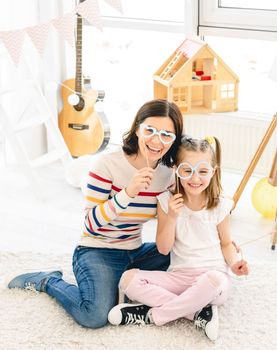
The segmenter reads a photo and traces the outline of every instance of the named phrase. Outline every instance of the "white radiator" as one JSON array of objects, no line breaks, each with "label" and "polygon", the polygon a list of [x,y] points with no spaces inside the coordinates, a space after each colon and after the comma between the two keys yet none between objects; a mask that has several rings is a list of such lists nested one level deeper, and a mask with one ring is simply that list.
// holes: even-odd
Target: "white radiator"
[{"label": "white radiator", "polygon": [[[251,161],[273,117],[258,116],[250,113],[234,112],[232,113],[225,113],[194,115],[185,115],[184,118],[185,133],[197,138],[203,138],[208,135],[215,136],[219,139],[222,147],[222,168],[226,170],[233,170],[239,172],[244,173]],[[273,162],[274,156],[277,146],[277,128],[271,137],[253,173],[257,175],[268,176]]]}]

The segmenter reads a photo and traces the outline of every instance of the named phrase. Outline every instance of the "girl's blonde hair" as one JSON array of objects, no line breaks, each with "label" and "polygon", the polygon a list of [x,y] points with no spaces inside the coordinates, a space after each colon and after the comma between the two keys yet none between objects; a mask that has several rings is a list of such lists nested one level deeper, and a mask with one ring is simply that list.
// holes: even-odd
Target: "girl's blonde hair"
[{"label": "girl's blonde hair", "polygon": [[[219,202],[219,198],[222,191],[221,178],[221,146],[219,140],[215,137],[208,137],[205,139],[194,139],[186,135],[183,135],[177,154],[176,167],[182,162],[183,158],[183,152],[185,151],[204,152],[202,153],[210,152],[211,156],[211,164],[214,169],[214,174],[211,180],[209,186],[205,190],[207,198],[208,199],[206,208],[209,209],[213,208],[217,206]],[[176,176],[176,184],[175,193],[177,193],[177,189],[185,198],[186,196],[184,190],[180,183],[180,178]],[[211,140],[214,140],[214,144],[211,144]]]}]

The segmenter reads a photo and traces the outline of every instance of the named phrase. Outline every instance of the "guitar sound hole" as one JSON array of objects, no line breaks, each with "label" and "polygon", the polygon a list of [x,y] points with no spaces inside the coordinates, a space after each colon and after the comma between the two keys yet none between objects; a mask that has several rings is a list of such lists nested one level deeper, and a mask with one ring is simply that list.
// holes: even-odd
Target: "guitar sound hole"
[{"label": "guitar sound hole", "polygon": [[77,105],[74,106],[74,108],[76,111],[80,111],[84,109],[85,105],[85,101],[84,101],[83,97],[80,96],[80,99]]}]

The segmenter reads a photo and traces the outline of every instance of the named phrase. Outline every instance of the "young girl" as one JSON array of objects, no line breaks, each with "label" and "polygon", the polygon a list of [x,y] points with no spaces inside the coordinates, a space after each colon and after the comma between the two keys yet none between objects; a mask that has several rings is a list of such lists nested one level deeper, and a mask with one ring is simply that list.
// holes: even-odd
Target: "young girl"
[{"label": "young girl", "polygon": [[158,196],[158,222],[156,243],[160,253],[165,254],[171,253],[171,261],[168,271],[144,271],[133,269],[125,272],[120,281],[120,287],[129,298],[144,304],[119,304],[110,311],[108,318],[110,323],[115,325],[133,323],[153,323],[157,325],[162,325],[182,317],[193,320],[196,326],[202,328],[209,339],[214,340],[218,337],[218,318],[217,307],[226,301],[231,284],[229,270],[239,276],[248,274],[247,262],[238,258],[236,246],[232,242],[230,231],[229,214],[233,205],[233,201],[221,195],[221,174],[220,170],[221,154],[219,141],[215,138],[211,137],[201,140],[194,139],[184,136],[177,155],[176,172],[177,178],[175,195],[167,191]]}]

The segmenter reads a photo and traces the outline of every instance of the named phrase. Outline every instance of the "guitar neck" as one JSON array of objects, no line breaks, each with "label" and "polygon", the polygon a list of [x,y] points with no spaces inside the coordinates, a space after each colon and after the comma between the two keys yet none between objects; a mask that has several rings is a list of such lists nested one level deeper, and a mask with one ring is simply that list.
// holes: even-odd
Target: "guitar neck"
[{"label": "guitar neck", "polygon": [[75,84],[75,89],[76,93],[80,95],[82,92],[82,18],[78,13],[77,15],[77,19],[76,38],[76,67],[75,73],[76,71]]}]

